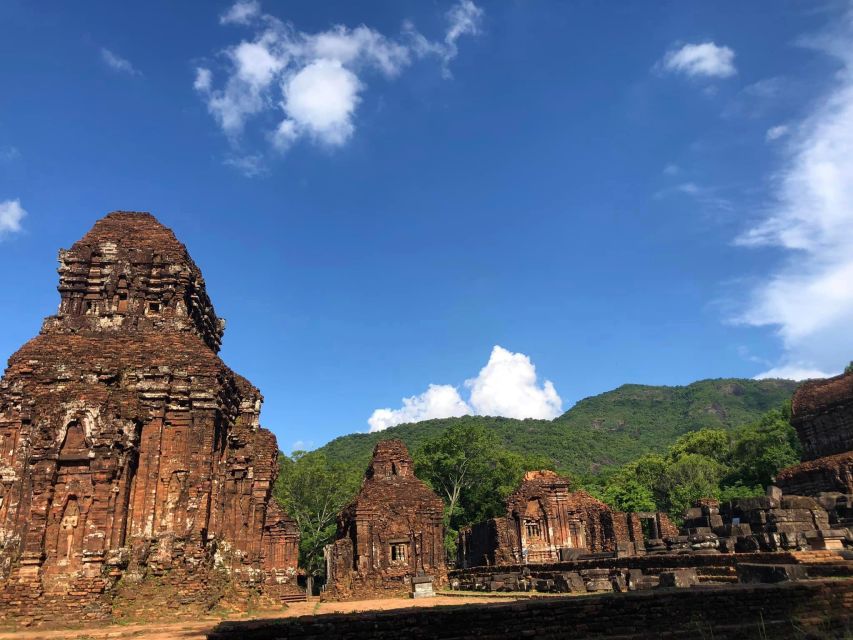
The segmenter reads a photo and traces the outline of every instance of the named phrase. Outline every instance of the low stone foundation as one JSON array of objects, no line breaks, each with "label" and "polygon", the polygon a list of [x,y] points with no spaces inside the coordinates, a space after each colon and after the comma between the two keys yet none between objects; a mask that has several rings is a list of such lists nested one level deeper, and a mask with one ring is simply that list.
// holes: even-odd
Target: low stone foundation
[{"label": "low stone foundation", "polygon": [[840,578],[853,577],[853,563],[833,551],[777,552],[743,554],[693,553],[587,559],[536,565],[506,565],[495,567],[479,567],[454,571],[449,574],[451,588],[464,591],[537,591],[551,593],[577,593],[650,589],[659,586],[661,576],[665,582],[675,572],[690,570],[698,583],[721,584],[738,582],[741,564],[803,567],[803,576],[811,578],[835,577]]},{"label": "low stone foundation", "polygon": [[810,638],[847,638],[853,628],[853,580],[821,580],[773,585],[743,585],[666,590],[581,597],[561,597],[496,604],[481,604],[360,614],[308,616],[291,619],[220,623],[207,637],[211,640],[263,640],[278,638],[314,640],[343,637],[351,640],[413,638],[443,640],[460,640],[473,637],[483,640],[511,638],[563,639],[568,638],[638,640],[713,638],[719,640]]}]

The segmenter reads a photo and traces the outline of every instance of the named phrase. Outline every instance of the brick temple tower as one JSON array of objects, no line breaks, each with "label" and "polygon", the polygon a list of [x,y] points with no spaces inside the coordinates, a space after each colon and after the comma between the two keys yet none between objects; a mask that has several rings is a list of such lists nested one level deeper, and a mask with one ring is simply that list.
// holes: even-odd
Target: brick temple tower
[{"label": "brick temple tower", "polygon": [[338,517],[338,540],[326,548],[328,588],[331,595],[342,598],[354,596],[364,597],[399,593],[410,589],[412,578],[428,575],[437,586],[446,582],[443,515],[444,503],[424,482],[415,477],[413,460],[402,440],[384,440],[377,444],[359,493]]},{"label": "brick temple tower", "polygon": [[[262,396],[248,381],[231,371],[217,355],[226,323],[215,314],[200,271],[176,236],[148,213],[114,212],[102,219],[69,250],[59,251],[59,313],[45,320],[40,334],[13,355],[0,385],[0,617],[27,616],[48,620],[53,616],[110,617],[110,596],[130,584],[143,585],[150,574],[180,586],[185,599],[211,602],[211,577],[222,571],[234,582],[261,590],[294,589],[299,531],[271,500],[271,489],[276,476],[278,451],[274,435],[258,425]],[[142,586],[124,592],[143,592]]]}]

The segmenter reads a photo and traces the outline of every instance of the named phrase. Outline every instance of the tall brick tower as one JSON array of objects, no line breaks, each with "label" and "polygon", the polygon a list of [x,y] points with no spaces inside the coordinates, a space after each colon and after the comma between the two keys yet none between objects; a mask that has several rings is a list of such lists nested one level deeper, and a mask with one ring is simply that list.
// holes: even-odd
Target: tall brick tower
[{"label": "tall brick tower", "polygon": [[0,619],[28,616],[38,621],[67,616],[110,617],[115,593],[145,593],[146,579],[156,573],[159,585],[173,583],[186,601],[211,604],[221,579],[258,590],[294,588],[299,535],[293,521],[282,514],[271,498],[278,452],[274,435],[258,425],[262,396],[248,381],[231,371],[217,355],[225,324],[215,313],[200,271],[176,236],[148,213],[114,212],[101,219],[81,240],[59,254],[59,314],[45,319],[41,332],[12,356],[0,386]]}]

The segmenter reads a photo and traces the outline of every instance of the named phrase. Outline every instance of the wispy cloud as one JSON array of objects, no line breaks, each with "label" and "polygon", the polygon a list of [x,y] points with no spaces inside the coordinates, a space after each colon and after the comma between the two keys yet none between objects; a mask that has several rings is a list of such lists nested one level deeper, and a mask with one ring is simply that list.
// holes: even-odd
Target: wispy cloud
[{"label": "wispy cloud", "polygon": [[314,441],[297,440],[292,444],[290,449],[291,453],[297,451],[309,451],[316,447],[315,446]]},{"label": "wispy cloud", "polygon": [[692,181],[685,181],[664,188],[657,191],[653,196],[657,199],[664,199],[676,196],[690,197],[705,210],[709,212],[731,212],[735,209],[731,200],[721,195],[721,189],[713,187],[704,186]]},{"label": "wispy cloud", "polygon": [[223,162],[225,165],[233,167],[247,177],[256,177],[268,173],[268,169],[264,161],[264,157],[259,154],[235,155],[226,156]]},{"label": "wispy cloud", "polygon": [[260,2],[256,0],[247,0],[237,2],[224,13],[220,17],[220,24],[227,24],[248,25],[254,19],[261,15],[261,9]]},{"label": "wispy cloud", "polygon": [[371,73],[390,79],[397,78],[416,58],[437,57],[444,67],[458,54],[458,41],[463,35],[477,33],[484,12],[470,0],[461,0],[446,14],[447,28],[443,40],[433,42],[417,32],[411,23],[405,23],[399,36],[390,37],[363,25],[351,29],[341,24],[317,33],[302,33],[292,25],[262,12],[259,2],[240,0],[219,18],[223,24],[247,27],[253,30],[252,36],[225,50],[224,80],[217,84],[218,73],[208,66],[197,67],[193,86],[235,149],[242,145],[241,137],[248,122],[261,115],[278,116],[278,126],[265,132],[273,149],[285,151],[298,141],[304,139],[331,148],[342,146],[353,136],[356,128],[355,116]]},{"label": "wispy cloud", "polygon": [[761,79],[745,86],[726,102],[721,114],[725,118],[737,118],[756,119],[765,117],[781,107],[790,103],[791,98],[802,91],[802,87],[795,81],[779,76],[774,76]]},{"label": "wispy cloud", "polygon": [[841,64],[834,86],[816,102],[812,110],[790,135],[784,150],[785,156],[783,167],[774,178],[774,197],[765,214],[737,238],[737,244],[746,247],[775,247],[787,258],[781,267],[765,275],[751,293],[746,309],[736,317],[736,321],[751,326],[775,328],[785,350],[779,362],[760,376],[783,375],[810,377],[839,371],[850,359],[853,352],[853,285],[853,122],[853,12],[853,7],[830,31],[808,40],[810,45],[836,58]]},{"label": "wispy cloud", "polygon": [[111,69],[114,71],[130,75],[143,75],[131,63],[131,62],[106,48],[101,48],[100,51],[102,61]]},{"label": "wispy cloud", "polygon": [[549,419],[557,417],[562,412],[562,401],[551,381],[546,380],[540,384],[535,367],[528,356],[522,353],[514,353],[496,345],[492,350],[489,360],[476,377],[466,380],[464,386],[469,392],[468,401],[464,400],[456,387],[449,385],[430,385],[426,391],[419,395],[403,398],[401,409],[376,409],[368,420],[371,432],[380,431],[399,424],[437,418],[456,417],[470,414],[524,418],[534,418]]},{"label": "wispy cloud", "polygon": [[734,63],[735,53],[732,49],[726,46],[719,46],[712,42],[706,42],[698,44],[686,44],[668,51],[656,66],[659,70],[686,75],[690,77],[725,78],[735,75],[737,71]]},{"label": "wispy cloud", "polygon": [[778,125],[769,128],[766,132],[765,137],[767,141],[774,141],[779,139],[783,137],[788,134],[790,129],[788,125]]},{"label": "wispy cloud", "polygon": [[21,158],[21,153],[16,147],[12,146],[5,146],[0,148],[0,162],[5,163],[10,163],[15,161]]},{"label": "wispy cloud", "polygon": [[22,219],[27,216],[27,211],[22,207],[19,199],[0,201],[0,240],[9,235],[22,231]]}]

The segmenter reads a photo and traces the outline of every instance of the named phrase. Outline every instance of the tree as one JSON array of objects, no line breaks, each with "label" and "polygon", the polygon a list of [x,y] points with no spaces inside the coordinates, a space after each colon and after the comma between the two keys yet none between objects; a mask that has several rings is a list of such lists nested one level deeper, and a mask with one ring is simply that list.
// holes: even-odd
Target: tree
[{"label": "tree", "polygon": [[297,451],[290,456],[279,455],[280,471],[274,490],[274,496],[285,511],[295,519],[300,530],[300,566],[305,569],[310,579],[324,574],[325,570],[323,554],[324,547],[334,539],[336,531],[336,516],[357,491],[360,475],[356,469],[338,464],[329,464],[323,454]]},{"label": "tree", "polygon": [[615,509],[625,512],[635,512],[656,511],[656,506],[652,492],[648,487],[634,478],[628,478],[624,482],[608,484],[601,497],[604,501]]},{"label": "tree", "polygon": [[845,368],[844,373],[846,374],[853,373],[853,361],[851,361]]},{"label": "tree", "polygon": [[726,467],[715,460],[701,454],[690,453],[680,455],[672,461],[669,467],[669,490],[665,509],[679,519],[683,514],[698,498],[718,498],[720,491],[719,484],[721,479],[726,471]]},{"label": "tree", "polygon": [[735,432],[733,442],[732,470],[725,482],[732,485],[739,483],[750,487],[768,485],[779,470],[798,463],[800,458],[800,445],[796,432],[789,422],[790,412],[788,406],[782,409],[768,412],[757,421],[744,426]]},{"label": "tree", "polygon": [[518,485],[525,471],[531,468],[545,468],[549,465],[540,458],[529,458],[509,452],[502,448],[493,434],[479,424],[459,423],[449,428],[439,435],[424,442],[415,454],[417,476],[432,487],[445,501],[445,522],[447,529],[446,548],[451,555],[455,550],[455,536],[460,527],[491,517],[503,511],[505,499]]},{"label": "tree", "polygon": [[727,431],[720,429],[702,429],[684,435],[678,438],[674,444],[670,446],[667,452],[667,457],[672,461],[678,460],[682,456],[692,454],[698,454],[724,465],[729,464],[731,457],[731,436]]},{"label": "tree", "polygon": [[649,504],[647,499],[650,495],[657,510],[668,511],[676,521],[696,499],[708,497],[726,500],[763,494],[764,488],[781,468],[794,464],[799,460],[799,442],[795,431],[790,424],[790,406],[787,402],[779,409],[769,411],[756,421],[741,427],[732,433],[717,429],[703,429],[683,435],[667,449],[664,455],[647,454],[624,466],[606,478],[604,488],[598,492],[604,501],[619,510],[640,510],[640,506]]}]

